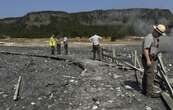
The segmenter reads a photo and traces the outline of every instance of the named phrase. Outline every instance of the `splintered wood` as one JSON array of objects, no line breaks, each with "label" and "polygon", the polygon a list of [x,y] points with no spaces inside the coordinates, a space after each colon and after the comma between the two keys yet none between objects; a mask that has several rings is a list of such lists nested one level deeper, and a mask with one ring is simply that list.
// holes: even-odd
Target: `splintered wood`
[{"label": "splintered wood", "polygon": [[18,98],[19,91],[20,87],[21,79],[23,77],[19,76],[18,81],[16,87],[15,93],[13,99],[14,100],[16,101]]}]

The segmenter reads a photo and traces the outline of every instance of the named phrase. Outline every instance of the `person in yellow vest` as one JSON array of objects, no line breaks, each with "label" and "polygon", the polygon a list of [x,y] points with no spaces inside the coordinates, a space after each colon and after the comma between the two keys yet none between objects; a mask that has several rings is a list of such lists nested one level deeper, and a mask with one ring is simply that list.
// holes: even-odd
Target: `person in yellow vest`
[{"label": "person in yellow vest", "polygon": [[55,51],[56,41],[54,33],[50,38],[49,41],[49,46],[51,49],[51,54],[54,55],[55,53]]}]

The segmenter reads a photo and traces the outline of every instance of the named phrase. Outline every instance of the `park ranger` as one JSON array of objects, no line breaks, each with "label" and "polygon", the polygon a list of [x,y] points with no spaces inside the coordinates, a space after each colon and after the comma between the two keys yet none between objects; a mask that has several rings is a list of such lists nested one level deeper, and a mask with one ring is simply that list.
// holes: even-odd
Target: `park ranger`
[{"label": "park ranger", "polygon": [[144,69],[144,73],[142,81],[143,92],[146,96],[153,97],[159,97],[160,95],[160,93],[158,92],[154,92],[154,83],[155,75],[154,70],[156,58],[157,52],[158,54],[159,42],[159,37],[163,35],[165,35],[166,27],[164,25],[160,24],[159,25],[155,25],[153,26],[153,30],[151,34],[149,34],[144,38],[142,48],[142,61]]},{"label": "park ranger", "polygon": [[96,52],[100,61],[101,60],[100,56],[101,58],[100,53],[100,44],[99,40],[100,40],[103,38],[99,36],[95,34],[95,35],[90,37],[89,40],[92,44],[93,46],[93,51],[92,49],[93,53],[93,60],[97,59],[96,58]]}]

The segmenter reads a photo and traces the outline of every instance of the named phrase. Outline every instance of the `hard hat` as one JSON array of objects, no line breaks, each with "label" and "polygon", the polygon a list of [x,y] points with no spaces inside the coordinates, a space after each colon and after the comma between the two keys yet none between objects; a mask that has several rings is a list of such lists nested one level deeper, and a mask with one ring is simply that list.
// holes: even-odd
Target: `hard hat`
[{"label": "hard hat", "polygon": [[165,25],[161,24],[157,25],[158,26],[154,25],[153,26],[153,27],[156,31],[162,35],[167,35],[165,33],[166,29]]}]

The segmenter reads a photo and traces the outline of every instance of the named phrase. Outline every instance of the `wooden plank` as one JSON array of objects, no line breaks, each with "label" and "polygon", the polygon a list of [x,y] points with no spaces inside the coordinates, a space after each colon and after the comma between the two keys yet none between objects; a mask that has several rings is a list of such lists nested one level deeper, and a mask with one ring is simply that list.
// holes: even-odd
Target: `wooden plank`
[{"label": "wooden plank", "polygon": [[131,60],[133,64],[134,62],[134,54],[132,50],[131,52]]},{"label": "wooden plank", "polygon": [[124,63],[132,68],[137,70],[141,72],[144,72],[144,70],[136,67],[131,64],[127,62]]},{"label": "wooden plank", "polygon": [[19,76],[18,81],[16,87],[15,93],[13,97],[13,100],[17,100],[19,92],[19,91],[21,80],[21,78],[23,77]]},{"label": "wooden plank", "polygon": [[168,73],[167,72],[163,63],[162,58],[162,54],[160,52],[158,55],[158,60],[162,69],[164,72],[164,73]]},{"label": "wooden plank", "polygon": [[161,54],[162,53],[158,54],[158,61],[160,68],[158,68],[158,69],[160,73],[167,85],[170,93],[172,97],[173,95],[173,90],[169,82],[167,77],[165,68],[161,58]]},{"label": "wooden plank", "polygon": [[137,63],[140,69],[141,68],[142,68],[141,64],[140,64],[138,56],[137,55],[136,61],[137,59]]},{"label": "wooden plank", "polygon": [[[135,70],[135,76],[138,86],[140,84],[139,77],[139,75],[136,69]],[[135,52],[134,62],[133,62],[135,67],[137,67],[137,51],[135,50],[134,54]]]},{"label": "wooden plank", "polygon": [[171,110],[173,110],[173,99],[172,98],[168,93],[164,92],[162,93],[161,94],[161,95],[164,101],[170,109]]},{"label": "wooden plank", "polygon": [[173,95],[173,90],[168,80],[166,75],[164,74],[166,73],[162,73],[164,72],[159,70],[161,75],[162,75],[162,76],[168,87],[169,91],[171,95],[172,97]]}]

